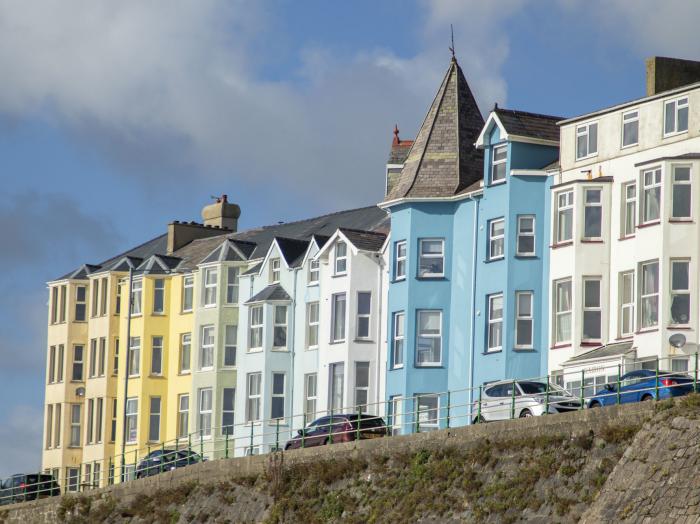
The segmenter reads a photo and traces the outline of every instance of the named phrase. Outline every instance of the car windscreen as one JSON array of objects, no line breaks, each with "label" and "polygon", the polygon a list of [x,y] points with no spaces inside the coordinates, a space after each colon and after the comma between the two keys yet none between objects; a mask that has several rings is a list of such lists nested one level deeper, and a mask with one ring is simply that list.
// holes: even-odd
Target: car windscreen
[{"label": "car windscreen", "polygon": [[360,428],[380,428],[385,425],[384,421],[379,417],[361,417]]},{"label": "car windscreen", "polygon": [[[519,384],[525,395],[543,395],[547,393],[547,386],[545,383],[537,382],[520,382]],[[565,390],[553,384],[549,384],[549,395],[566,396],[570,396],[570,394]]]}]

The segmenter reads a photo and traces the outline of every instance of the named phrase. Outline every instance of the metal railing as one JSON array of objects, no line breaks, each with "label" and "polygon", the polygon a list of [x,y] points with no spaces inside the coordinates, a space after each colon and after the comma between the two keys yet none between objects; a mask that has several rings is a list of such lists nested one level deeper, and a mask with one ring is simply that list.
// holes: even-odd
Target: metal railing
[{"label": "metal railing", "polygon": [[[0,505],[69,492],[77,492],[153,475],[202,461],[266,453],[271,451],[302,448],[378,437],[421,432],[485,422],[543,415],[638,401],[662,399],[699,391],[698,376],[698,354],[692,356],[695,365],[692,372],[662,370],[664,361],[672,365],[671,357],[649,361],[632,361],[587,371],[568,372],[542,377],[491,382],[478,387],[392,398],[385,401],[270,419],[262,419],[226,426],[209,426],[179,438],[133,449],[117,455],[64,468],[62,490],[45,480],[11,487],[12,477],[0,486]],[[622,378],[631,370],[637,371],[648,365],[643,377]]]}]

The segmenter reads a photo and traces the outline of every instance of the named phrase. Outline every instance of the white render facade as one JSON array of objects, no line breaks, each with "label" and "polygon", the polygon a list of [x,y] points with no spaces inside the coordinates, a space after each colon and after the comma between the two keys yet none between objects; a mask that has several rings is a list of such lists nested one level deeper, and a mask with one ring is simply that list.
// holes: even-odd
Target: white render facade
[{"label": "white render facade", "polygon": [[[616,373],[619,363],[623,374],[635,359],[648,362],[634,365],[656,367],[656,358],[666,359],[659,368],[677,371],[693,370],[698,341],[700,292],[698,281],[700,254],[700,200],[698,177],[700,170],[700,84],[692,84],[561,123],[560,171],[549,173],[554,177],[551,193],[550,315],[551,321],[549,371],[556,373],[566,370],[567,376],[560,382],[576,386],[580,371],[586,371],[591,387],[600,378]],[[673,347],[669,342],[670,335],[683,333],[687,341],[683,347]],[[582,354],[610,344],[617,348],[606,352],[591,353],[591,358],[583,358]]]}]

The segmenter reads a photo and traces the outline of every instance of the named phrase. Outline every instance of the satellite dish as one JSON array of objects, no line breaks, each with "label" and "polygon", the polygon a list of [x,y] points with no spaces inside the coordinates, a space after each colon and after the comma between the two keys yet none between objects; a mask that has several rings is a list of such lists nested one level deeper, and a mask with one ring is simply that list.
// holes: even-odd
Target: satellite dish
[{"label": "satellite dish", "polygon": [[669,339],[669,344],[675,348],[682,348],[686,343],[686,338],[684,334],[680,333],[675,333],[677,334],[673,334]]},{"label": "satellite dish", "polygon": [[78,387],[76,390],[76,395],[79,397],[83,397],[85,394],[85,388],[83,387]]}]

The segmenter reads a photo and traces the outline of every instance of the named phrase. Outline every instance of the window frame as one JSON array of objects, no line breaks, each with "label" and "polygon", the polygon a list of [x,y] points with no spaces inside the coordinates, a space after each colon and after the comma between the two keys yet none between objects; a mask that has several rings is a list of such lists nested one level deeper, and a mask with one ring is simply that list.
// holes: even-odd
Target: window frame
[{"label": "window frame", "polygon": [[[603,310],[602,306],[603,288],[603,281],[602,276],[584,276],[582,279],[582,299],[581,303],[582,309],[581,336],[582,342],[593,342],[597,343],[602,341],[603,337]],[[586,326],[586,316],[587,312],[590,316],[597,315],[598,321],[599,337],[587,337],[585,332]],[[587,285],[588,282],[598,282],[598,288],[597,305],[587,305],[589,287]]]},{"label": "window frame", "polygon": [[[400,369],[404,367],[405,355],[405,331],[406,327],[405,320],[405,311],[401,310],[393,313],[392,331],[392,369]],[[401,328],[399,334],[399,327]]]},{"label": "window frame", "polygon": [[[659,223],[663,214],[663,176],[661,168],[658,166],[653,168],[642,170],[641,175],[641,189],[642,189],[639,209],[640,217],[638,228],[641,226]],[[655,191],[658,187],[658,196],[657,200],[658,206],[658,217],[647,219],[646,217],[648,208],[647,197],[647,193]],[[646,174],[652,174],[652,183],[646,184]]]},{"label": "window frame", "polygon": [[[401,281],[406,279],[407,269],[407,244],[406,240],[401,240],[394,243],[394,281]],[[403,255],[400,254],[403,249]]]},{"label": "window frame", "polygon": [[[286,373],[273,371],[271,374],[270,403],[270,417],[271,423],[278,420],[282,423],[286,416],[286,392],[287,382]],[[281,393],[275,389],[276,385],[275,380],[277,375],[282,377],[282,389]],[[277,408],[280,409],[279,402],[281,398],[281,409],[282,411],[281,416],[275,416],[275,400],[277,400]]]},{"label": "window frame", "polygon": [[[319,301],[314,301],[306,303],[306,333],[305,346],[306,350],[314,350],[319,348],[319,335],[320,313],[320,306]],[[315,321],[313,318],[312,311],[315,310]],[[312,339],[316,340],[314,344],[311,343]],[[312,332],[314,336],[312,338]]]},{"label": "window frame", "polygon": [[[214,403],[212,387],[203,387],[198,389],[197,404],[197,430],[202,439],[208,439],[212,437]],[[208,397],[208,402],[205,404],[205,397]]]},{"label": "window frame", "polygon": [[[517,216],[516,245],[516,255],[520,257],[537,257],[536,249],[536,215],[532,214],[523,214]],[[520,251],[520,242],[521,238],[532,238],[532,251]],[[532,224],[532,231],[523,231],[522,226],[522,222],[526,220],[530,220]]]},{"label": "window frame", "polygon": [[182,281],[181,311],[183,313],[193,312],[194,300],[194,275],[190,274],[188,275],[184,275]]},{"label": "window frame", "polygon": [[[505,258],[505,217],[499,217],[488,221],[488,260],[491,261],[501,260]],[[502,224],[502,232],[499,234],[495,234],[494,231],[497,224]],[[502,253],[494,255],[494,247],[500,245]]]},{"label": "window frame", "polygon": [[[415,363],[415,367],[438,367],[442,366],[443,345],[443,311],[439,309],[416,309],[416,340]],[[421,353],[418,349],[420,338],[437,339],[439,345],[438,349],[440,358],[436,360],[419,362],[419,356]],[[420,331],[421,327],[421,315],[426,315],[437,314],[439,319],[439,329],[437,334],[433,333],[423,333]],[[431,351],[435,350],[431,345]]]},{"label": "window frame", "polygon": [[129,377],[138,377],[140,374],[141,346],[141,336],[131,336],[129,342],[129,346],[127,350],[128,368]]},{"label": "window frame", "polygon": [[[215,365],[216,332],[214,324],[208,324],[200,326],[200,330],[198,358],[198,367],[200,371],[210,371],[214,369]],[[211,333],[211,342],[205,343],[205,333]],[[208,365],[204,365],[205,361],[205,356],[209,357],[206,361]]]},{"label": "window frame", "polygon": [[139,316],[142,315],[143,310],[142,306],[143,290],[143,279],[139,278],[132,281],[131,292],[131,299],[129,309],[131,313],[131,317]]},{"label": "window frame", "polygon": [[[419,248],[418,251],[418,278],[423,279],[430,279],[445,278],[445,239],[437,237],[427,237],[418,239]],[[427,272],[429,271],[422,272],[422,260],[428,260],[431,259],[441,260],[442,272]],[[441,247],[440,253],[424,253],[423,249],[423,245],[429,242],[439,242]]]},{"label": "window frame", "polygon": [[[638,284],[639,293],[638,294],[638,325],[640,331],[652,330],[658,328],[659,324],[659,310],[660,288],[660,264],[658,259],[640,262],[638,274],[640,280]],[[656,291],[649,293],[645,293],[645,269],[650,266],[656,266]],[[644,318],[644,310],[645,300],[653,299],[656,298],[656,318],[654,323],[645,325]]]},{"label": "window frame", "polygon": [[[177,426],[176,431],[179,438],[187,438],[189,434],[189,419],[190,401],[189,403],[190,396],[189,392],[178,395],[178,403]],[[186,407],[183,409],[183,400],[186,400]]]},{"label": "window frame", "polygon": [[[149,396],[149,417],[148,438],[148,442],[153,443],[160,441],[161,431],[162,398],[159,396]],[[154,401],[157,405],[157,411],[154,411]],[[157,435],[154,435],[155,430],[157,430]],[[156,438],[152,437],[156,436]]]},{"label": "window frame", "polygon": [[[152,315],[163,315],[165,311],[165,279],[159,278],[153,280],[153,294]],[[159,306],[159,309],[156,308]]]},{"label": "window frame", "polygon": [[[621,113],[621,149],[625,149],[639,145],[639,131],[640,113],[638,108],[630,110]],[[625,143],[626,131],[626,126],[632,124],[636,124],[636,140],[627,144]]]},{"label": "window frame", "polygon": [[[626,182],[621,186],[622,190],[622,205],[621,232],[620,237],[623,239],[634,237],[636,235],[637,221],[637,204],[638,200],[637,183],[636,181]],[[633,189],[634,194],[630,196],[630,189]],[[630,217],[632,222],[631,227],[629,221]]]},{"label": "window frame", "polygon": [[[372,340],[372,291],[358,291],[356,295],[357,299],[356,320],[356,340]],[[362,301],[361,296],[365,295],[369,295],[369,301],[368,305],[369,309],[366,313],[361,313],[360,309]],[[361,325],[362,327],[366,318],[366,334],[361,333]]]},{"label": "window frame", "polygon": [[[151,336],[151,357],[150,376],[163,376],[163,336]],[[159,370],[154,369],[154,364],[158,363]]]},{"label": "window frame", "polygon": [[[692,273],[690,267],[691,259],[687,258],[672,258],[670,261],[670,271],[669,275],[670,279],[669,286],[669,307],[669,326],[676,327],[687,327],[690,325],[692,310],[692,304],[691,285],[690,281]],[[687,296],[687,313],[688,321],[684,323],[675,322],[673,312],[674,298],[677,296],[683,296],[683,295]],[[676,265],[686,265],[686,272],[687,288],[674,288],[674,269]]]},{"label": "window frame", "polygon": [[[252,372],[246,374],[246,401],[245,420],[246,424],[254,424],[260,422],[261,412],[260,406],[262,390],[262,372]],[[253,407],[255,407],[256,414],[255,418],[252,418]],[[256,392],[250,387],[257,384]]]},{"label": "window frame", "polygon": [[[138,397],[130,397],[126,401],[125,410],[126,444],[135,444],[138,440]],[[133,432],[133,438],[131,437]]]},{"label": "window frame", "polygon": [[[236,388],[232,387],[224,387],[222,390],[222,399],[221,422],[221,435],[233,435],[235,426],[235,396]],[[227,405],[227,394],[230,395],[230,409]],[[230,425],[226,423],[230,421]]]},{"label": "window frame", "polygon": [[[288,326],[289,322],[289,307],[285,304],[274,304],[272,308],[273,318],[273,342],[272,346],[273,350],[281,351],[288,350],[289,346],[289,342],[288,338],[289,332]],[[278,344],[277,337],[279,332],[284,334],[284,344]],[[278,312],[284,309],[283,321],[280,321],[278,317]]]},{"label": "window frame", "polygon": [[[673,221],[691,221],[693,217],[692,208],[693,203],[692,190],[692,165],[681,164],[675,165],[675,164],[671,166],[671,208],[670,219]],[[676,196],[676,188],[687,186],[687,190],[689,195],[688,202],[688,214],[683,216],[675,214]],[[677,180],[676,175],[678,170],[687,170],[688,180]]]},{"label": "window frame", "polygon": [[[574,235],[574,218],[575,200],[574,189],[570,188],[555,193],[556,205],[556,214],[555,231],[553,236],[556,240],[555,245],[567,243],[573,241]],[[562,238],[562,225],[566,221],[562,220],[563,216],[567,216],[570,222],[569,229],[570,229],[568,238]],[[565,202],[562,206],[562,197],[564,197]]]},{"label": "window frame", "polygon": [[218,300],[218,267],[210,267],[204,269],[202,279],[203,284],[202,289],[202,308],[213,308],[217,306]]},{"label": "window frame", "polygon": [[[370,400],[369,396],[370,392],[371,376],[371,363],[368,361],[354,361],[354,376],[355,380],[353,396],[355,409],[358,410],[362,409],[364,413],[368,410],[365,409],[370,405]],[[366,385],[359,385],[359,379],[360,368],[365,368],[366,365]],[[366,399],[365,402],[361,402],[357,394],[364,394]]]},{"label": "window frame", "polygon": [[76,448],[81,446],[82,442],[82,404],[78,403],[71,403],[70,417],[69,448]]},{"label": "window frame", "polygon": [[[190,374],[192,365],[191,359],[192,357],[192,332],[180,333],[179,359],[178,368],[180,374]],[[187,367],[184,367],[185,358],[184,358],[186,352],[187,357],[186,361],[187,363]],[[186,337],[189,341],[185,342]],[[187,348],[187,351],[184,350]]]},{"label": "window frame", "polygon": [[[83,382],[85,377],[85,344],[73,344],[73,355],[71,371],[71,382]],[[80,358],[77,358],[78,354],[77,349],[80,349]],[[75,373],[78,369],[80,370],[79,374]]]},{"label": "window frame", "polygon": [[272,284],[279,283],[281,279],[281,258],[278,257],[270,259],[270,283]]},{"label": "window frame", "polygon": [[[342,361],[338,362],[329,363],[329,387],[328,404],[329,410],[334,410],[335,412],[339,412],[344,408],[345,382],[345,363]],[[338,400],[340,405],[336,405],[336,400]],[[341,373],[336,373],[339,369]]]},{"label": "window frame", "polygon": [[[664,100],[663,105],[663,138],[674,136],[688,132],[690,116],[689,97],[687,94],[682,96]],[[673,124],[674,128],[670,131],[666,128],[669,104],[673,106]],[[684,108],[686,111],[686,129],[679,129],[678,123],[679,121],[679,112]]]},{"label": "window frame", "polygon": [[[515,292],[515,306],[516,304],[515,320],[514,348],[528,350],[534,348],[534,296],[534,291],[530,290],[523,290]],[[530,341],[526,344],[519,343],[519,327],[521,322],[530,322]],[[521,314],[520,301],[521,296],[528,296],[530,305],[530,314],[528,315]]]},{"label": "window frame", "polygon": [[[584,215],[583,220],[583,230],[582,239],[589,241],[598,241],[603,239],[603,224],[604,220],[603,195],[603,187],[587,187],[583,189],[583,211]],[[595,208],[599,208],[599,224],[600,234],[596,236],[587,235],[587,217],[588,211]],[[589,193],[593,195],[596,191],[599,197],[597,202],[588,202]]]},{"label": "window frame", "polygon": [[[598,155],[598,121],[596,120],[577,125],[575,128],[575,136],[576,140],[575,145],[575,157],[576,161],[579,161],[592,158]],[[586,153],[582,155],[579,149],[579,137],[586,137]],[[591,150],[591,128],[595,128],[595,133],[594,150]]]},{"label": "window frame", "polygon": [[[318,372],[313,372],[304,374],[304,415],[311,415],[311,420],[316,419],[318,395]],[[310,386],[313,382],[313,395],[310,394]],[[313,403],[313,410],[309,409],[311,403]],[[305,420],[309,423],[309,417]]]},{"label": "window frame", "polygon": [[[497,185],[505,183],[507,180],[508,143],[501,143],[503,144],[494,145],[491,154],[490,185]],[[497,168],[501,166],[503,164],[503,176],[497,179],[494,175]],[[496,160],[496,154],[505,151],[503,158]]]},{"label": "window frame", "polygon": [[[628,270],[619,272],[619,288],[618,292],[619,324],[618,333],[621,338],[633,336],[636,328],[636,279],[634,270]],[[630,301],[625,302],[625,279],[629,279],[630,291]],[[629,330],[625,331],[624,324],[625,326],[626,316],[629,323]]]},{"label": "window frame", "polygon": [[[226,324],[224,327],[224,346],[222,367],[229,368],[235,368],[237,364],[237,344],[238,326],[234,324]],[[231,356],[233,357],[232,362],[231,361]]]},{"label": "window frame", "polygon": [[316,259],[311,258],[309,262],[308,271],[307,282],[307,286],[318,285],[320,278],[320,261]]},{"label": "window frame", "polygon": [[[493,293],[494,294],[487,295],[487,343],[485,353],[494,353],[502,351],[504,343],[503,339],[504,331],[504,312],[505,308],[503,292]],[[498,334],[500,339],[498,345],[492,345],[492,334],[493,336],[492,328],[496,328],[494,327],[499,326]],[[500,317],[494,317],[494,304],[497,300],[501,300]]]},{"label": "window frame", "polygon": [[[562,279],[555,280],[553,284],[553,312],[554,316],[553,329],[553,335],[554,345],[564,345],[572,343],[573,333],[572,327],[573,305],[573,280],[570,276]],[[568,285],[569,291],[569,309],[559,309],[559,287]],[[559,339],[560,329],[560,320],[568,316],[569,322],[569,333],[568,338],[563,339]]]},{"label": "window frame", "polygon": [[[264,309],[262,304],[250,305],[248,315],[249,313],[248,346],[248,352],[262,351],[264,334]],[[254,339],[260,339],[254,344]]]},{"label": "window frame", "polygon": [[239,303],[239,293],[240,285],[239,281],[240,275],[240,268],[237,266],[229,266],[226,268],[227,282],[225,302],[226,305],[235,305]]},{"label": "window frame", "polygon": [[[330,328],[331,333],[330,340],[331,343],[343,343],[347,338],[347,295],[344,291],[340,293],[335,293],[331,295],[331,324]],[[342,301],[343,305],[342,316],[338,314],[339,305]],[[336,326],[338,319],[342,320],[342,326]],[[336,327],[341,328],[342,333],[337,332]],[[339,337],[335,335],[342,335]]]},{"label": "window frame", "polygon": [[[347,251],[348,247],[346,241],[338,240],[334,247],[334,276],[339,276],[347,274],[347,264],[348,260]],[[343,245],[344,251],[343,255],[339,255],[339,249]],[[343,269],[339,271],[339,263],[342,263]]]},{"label": "window frame", "polygon": [[[87,322],[87,286],[83,285],[76,285],[75,288],[74,320],[76,322]],[[82,293],[82,299],[81,296],[81,291]]]}]

